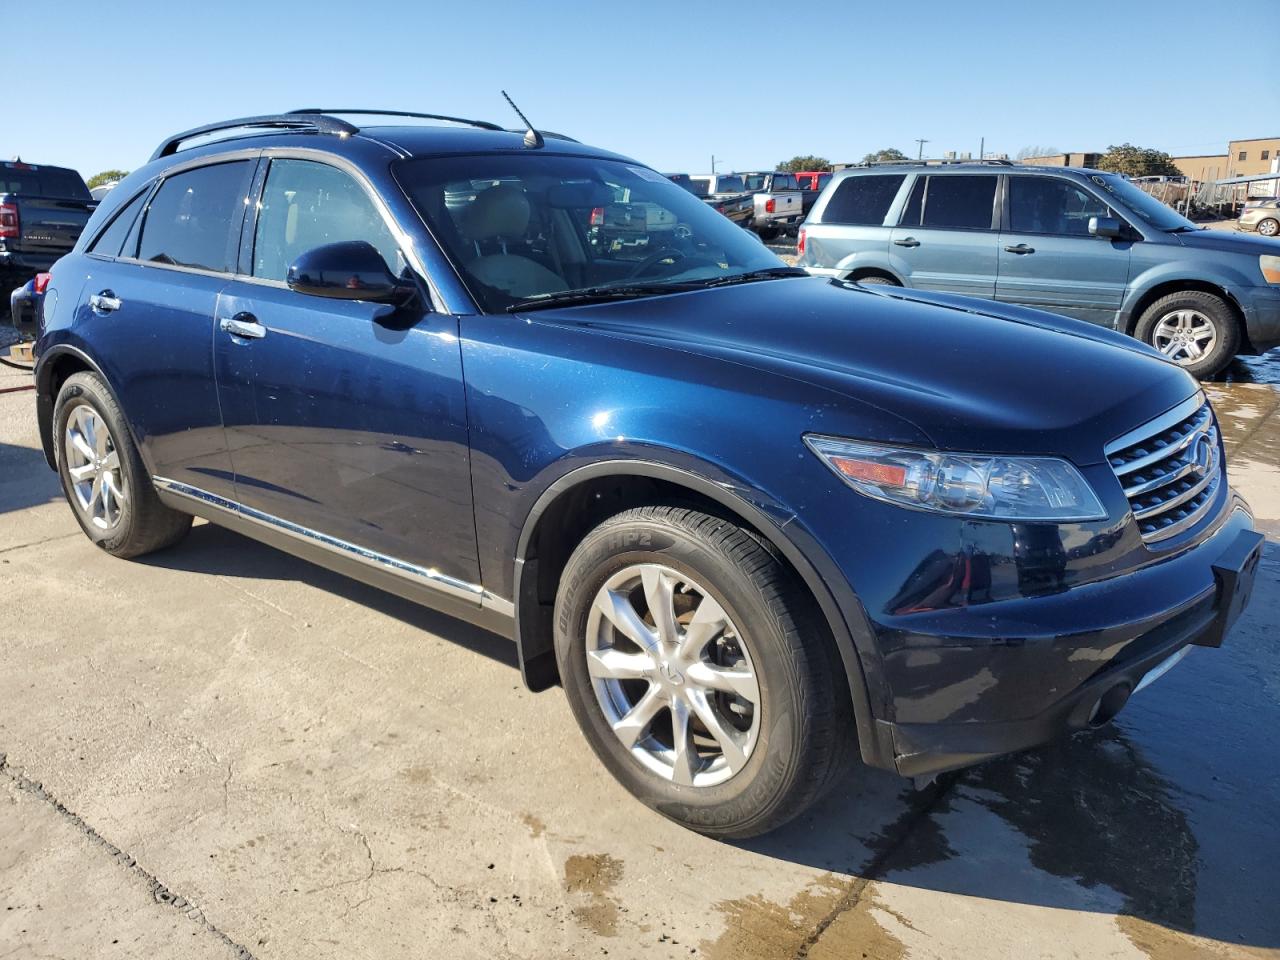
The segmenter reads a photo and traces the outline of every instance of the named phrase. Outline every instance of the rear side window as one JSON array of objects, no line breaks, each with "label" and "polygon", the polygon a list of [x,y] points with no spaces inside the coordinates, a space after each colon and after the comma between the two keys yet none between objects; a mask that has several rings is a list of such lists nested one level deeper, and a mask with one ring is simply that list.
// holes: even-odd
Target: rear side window
[{"label": "rear side window", "polygon": [[901,220],[901,225],[956,229],[991,229],[998,176],[949,175],[918,177]]},{"label": "rear side window", "polygon": [[138,216],[149,190],[145,190],[124,207],[112,220],[106,229],[102,231],[90,247],[89,252],[111,257],[120,256],[125,239]]},{"label": "rear side window", "polygon": [[239,228],[254,166],[253,162],[245,160],[207,166],[174,175],[163,182],[148,207],[143,223],[138,258],[145,261],[196,268],[218,272],[230,272],[234,269],[239,241]]},{"label": "rear side window", "polygon": [[881,225],[895,197],[905,178],[903,174],[890,175],[849,176],[839,184],[828,202],[822,216],[822,223],[861,225]]}]

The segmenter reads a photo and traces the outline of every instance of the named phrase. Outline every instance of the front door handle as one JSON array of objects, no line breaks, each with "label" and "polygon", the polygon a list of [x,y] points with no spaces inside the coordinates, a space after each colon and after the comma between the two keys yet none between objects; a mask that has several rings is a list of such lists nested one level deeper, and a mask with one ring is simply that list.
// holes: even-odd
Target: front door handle
[{"label": "front door handle", "polygon": [[114,295],[113,291],[108,289],[91,296],[88,301],[90,307],[95,313],[102,315],[119,310],[123,306],[122,301]]},{"label": "front door handle", "polygon": [[1035,252],[1034,248],[1022,243],[1015,245],[1008,245],[1004,247],[1004,251],[1019,255],[1031,254]]},{"label": "front door handle", "polygon": [[267,328],[256,320],[252,314],[246,313],[239,313],[233,317],[220,319],[219,324],[221,330],[235,337],[250,339],[261,339],[266,336]]},{"label": "front door handle", "polygon": [[905,237],[907,238],[896,239],[892,242],[896,245],[911,248],[920,246],[922,244],[913,237]]}]

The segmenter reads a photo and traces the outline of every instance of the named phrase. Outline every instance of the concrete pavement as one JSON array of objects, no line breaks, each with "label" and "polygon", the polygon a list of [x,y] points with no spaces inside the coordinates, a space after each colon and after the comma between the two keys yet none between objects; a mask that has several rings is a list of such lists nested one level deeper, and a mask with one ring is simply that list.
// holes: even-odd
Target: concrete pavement
[{"label": "concrete pavement", "polygon": [[[0,394],[0,928],[0,957],[502,958],[523,957],[897,958],[902,957],[1280,957],[1280,815],[1274,732],[1280,719],[1280,660],[1272,628],[1280,617],[1280,541],[1270,544],[1253,608],[1221,651],[1200,650],[1131,704],[1111,728],[969,771],[918,793],[892,776],[860,769],[819,809],[774,836],[743,844],[718,843],[681,830],[632,801],[590,755],[559,692],[526,693],[507,642],[203,523],[177,548],[130,563],[97,552],[81,535],[37,446],[31,392]],[[1232,480],[1250,497],[1269,536],[1280,540],[1280,392],[1265,383],[1211,385],[1231,451]],[[5,370],[0,389],[23,381]]]}]

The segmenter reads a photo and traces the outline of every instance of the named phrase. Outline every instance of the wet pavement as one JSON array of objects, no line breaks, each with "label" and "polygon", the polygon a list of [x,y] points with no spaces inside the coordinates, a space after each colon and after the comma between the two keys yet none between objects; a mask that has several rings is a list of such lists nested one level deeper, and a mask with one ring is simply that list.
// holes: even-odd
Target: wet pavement
[{"label": "wet pavement", "polygon": [[[945,778],[920,792],[890,775],[860,769],[815,811],[778,833],[749,843],[723,844],[684,832],[639,806],[606,776],[585,746],[560,695],[524,692],[509,643],[204,524],[177,548],[131,564],[106,557],[82,539],[37,448],[30,391],[0,395],[0,955],[84,957],[706,957],[727,959],[940,957],[1280,957],[1280,755],[1280,375],[1280,357],[1242,362],[1208,390],[1224,428],[1232,480],[1248,496],[1269,539],[1253,605],[1220,650],[1201,649],[1131,702],[1110,727]],[[23,376],[0,368],[0,392]]]}]

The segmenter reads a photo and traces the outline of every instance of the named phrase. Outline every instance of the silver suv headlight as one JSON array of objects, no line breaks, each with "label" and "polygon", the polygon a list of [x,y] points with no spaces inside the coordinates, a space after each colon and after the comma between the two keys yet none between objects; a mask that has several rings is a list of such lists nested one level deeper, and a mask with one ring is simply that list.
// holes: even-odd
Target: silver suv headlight
[{"label": "silver suv headlight", "polygon": [[867,496],[892,504],[947,514],[1011,521],[1037,521],[1066,522],[1105,519],[1107,515],[1094,491],[1071,463],[1058,458],[968,454],[895,447],[817,435],[805,435],[805,443],[850,487]]}]

